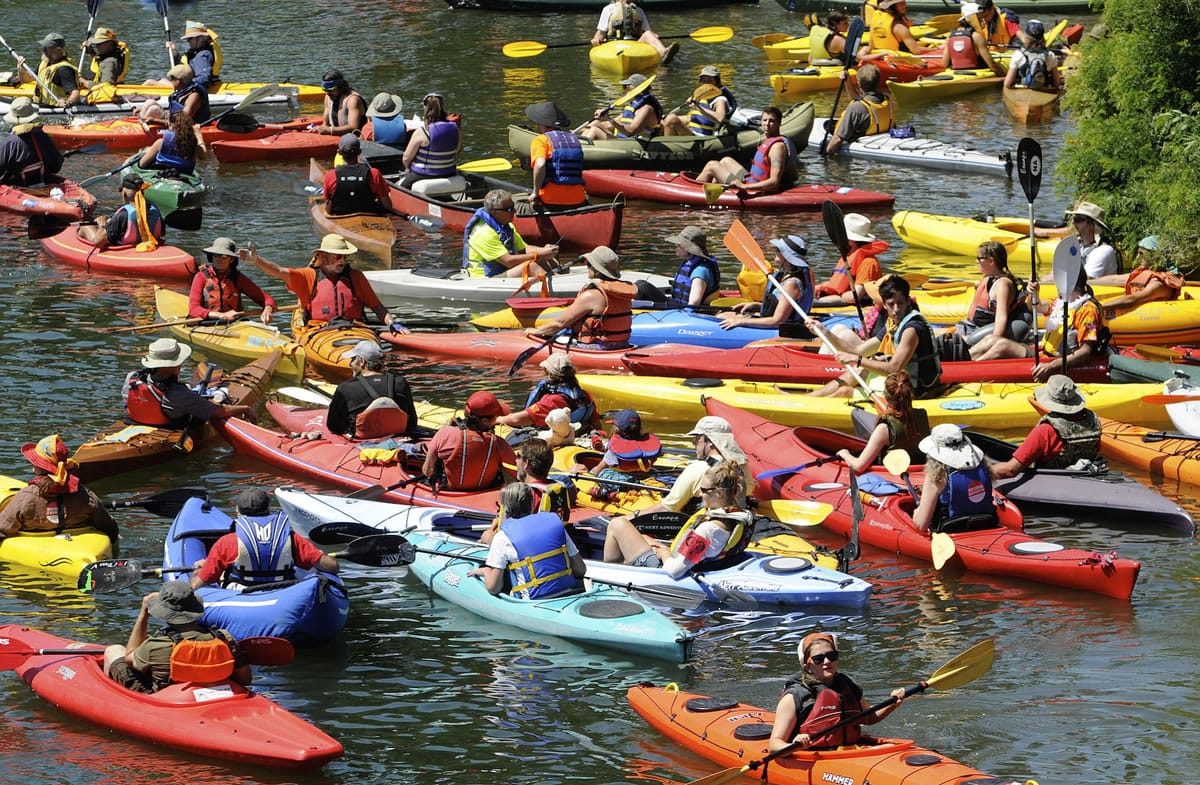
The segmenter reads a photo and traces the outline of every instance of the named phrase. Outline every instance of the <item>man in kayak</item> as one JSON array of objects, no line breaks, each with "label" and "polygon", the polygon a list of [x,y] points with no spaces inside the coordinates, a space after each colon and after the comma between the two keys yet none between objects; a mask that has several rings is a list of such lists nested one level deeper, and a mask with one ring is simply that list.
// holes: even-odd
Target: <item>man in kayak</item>
[{"label": "man in kayak", "polygon": [[708,253],[706,233],[701,226],[692,225],[685,227],[676,234],[665,239],[677,247],[676,256],[682,260],[673,280],[669,300],[671,307],[702,306],[720,293],[720,272],[718,259]]},{"label": "man in kayak", "polygon": [[349,133],[359,133],[367,120],[367,105],[365,99],[350,87],[341,70],[331,68],[322,75],[322,87],[325,93],[322,123],[314,131],[319,134],[340,136]]},{"label": "man in kayak", "polygon": [[865,136],[886,133],[895,126],[895,111],[893,103],[887,94],[879,89],[880,73],[877,66],[868,63],[859,67],[857,74],[861,94],[851,102],[843,112],[825,147],[824,153],[828,155],[836,153],[842,145],[852,143]]},{"label": "man in kayak", "polygon": [[586,565],[577,548],[568,536],[561,519],[551,511],[536,512],[533,489],[525,482],[514,482],[502,489],[499,499],[505,516],[492,540],[484,566],[467,572],[469,576],[481,577],[489,593],[496,596],[504,591],[507,577],[510,595],[520,599],[531,600],[576,593],[581,590],[580,580],[586,575]]},{"label": "man in kayak", "polygon": [[166,231],[158,207],[147,203],[142,193],[147,186],[138,174],[126,174],[121,182],[120,192],[124,204],[111,217],[97,216],[95,225],[79,227],[78,234],[81,239],[96,246],[100,250],[113,246],[130,246],[141,247],[145,244],[151,244],[151,251],[163,237]]},{"label": "man in kayak", "polygon": [[275,300],[246,275],[238,270],[239,250],[232,239],[218,236],[204,251],[208,262],[194,275],[189,295],[189,318],[213,319],[223,321],[233,320],[242,313],[242,294],[263,308],[260,318],[263,324],[269,324],[276,307]]},{"label": "man in kayak", "polygon": [[1010,459],[992,465],[995,478],[1015,477],[1030,467],[1058,469],[1077,468],[1089,468],[1103,460],[1099,457],[1102,425],[1095,413],[1086,408],[1086,398],[1070,377],[1057,373],[1034,391],[1034,398],[1047,412],[1029,433]]},{"label": "man in kayak", "polygon": [[558,245],[539,246],[527,244],[512,223],[516,210],[513,195],[504,189],[494,189],[485,194],[483,206],[473,214],[464,230],[463,267],[469,277],[528,277],[544,276],[557,260]]},{"label": "man in kayak", "polygon": [[378,439],[401,435],[412,435],[418,432],[419,424],[409,384],[403,375],[384,368],[384,352],[377,341],[358,341],[347,355],[354,377],[338,384],[326,415],[326,427],[330,432],[357,439]]},{"label": "man in kayak", "polygon": [[373,311],[382,323],[394,332],[403,333],[409,332],[386,309],[361,271],[349,266],[349,256],[357,252],[358,248],[335,232],[323,236],[320,247],[314,251],[309,264],[300,268],[288,268],[269,261],[259,255],[253,243],[239,253],[242,259],[253,263],[265,273],[285,282],[289,290],[296,294],[307,317],[306,321],[327,322],[339,317],[351,321],[362,321],[368,308]]},{"label": "man in kayak", "polygon": [[883,274],[877,255],[887,250],[888,242],[877,239],[871,232],[871,221],[859,213],[848,213],[843,218],[843,226],[851,249],[848,257],[839,258],[830,278],[816,287],[814,304],[825,306],[852,305],[856,302],[870,302],[865,284],[882,278]]},{"label": "man in kayak", "polygon": [[362,213],[384,215],[389,197],[389,186],[378,169],[365,162],[360,162],[361,141],[355,133],[346,133],[339,139],[338,152],[344,160],[342,164],[326,171],[323,184],[323,194],[326,201],[325,210],[328,215],[344,215]]},{"label": "man in kayak", "polygon": [[70,457],[70,450],[57,433],[42,439],[37,443],[22,445],[21,452],[34,469],[34,477],[27,485],[10,498],[0,513],[0,540],[23,531],[61,531],[85,527],[91,527],[107,535],[116,549],[119,533],[118,526],[95,494],[87,488],[71,470],[78,465]]},{"label": "man in kayak", "polygon": [[181,57],[176,58],[176,47],[173,41],[167,40],[166,46],[173,59],[177,59],[179,63],[188,65],[192,69],[196,86],[207,94],[213,92],[220,82],[220,72],[222,61],[220,46],[217,42],[218,34],[201,22],[187,20],[183,35],[179,38],[188,44],[188,49]]},{"label": "man in kayak", "polygon": [[91,55],[91,80],[87,97],[87,103],[94,104],[117,101],[116,86],[123,83],[128,72],[130,63],[130,55],[128,46],[124,41],[120,41],[115,31],[106,27],[98,27],[91,38],[83,43],[83,49]]},{"label": "man in kayak", "polygon": [[151,343],[146,354],[141,361],[142,369],[131,373],[126,377],[122,392],[125,402],[127,422],[169,428],[186,428],[215,419],[238,417],[254,420],[253,406],[218,403],[179,381],[181,366],[191,354],[191,347],[170,338],[162,338]]},{"label": "man in kayak", "polygon": [[470,396],[464,406],[464,419],[442,426],[425,445],[426,454],[421,473],[434,485],[449,490],[478,490],[496,486],[504,477],[504,464],[514,467],[516,460],[515,453],[508,443],[493,432],[498,418],[512,410],[491,392],[479,391]]},{"label": "man in kayak", "polygon": [[402,114],[403,110],[403,102],[400,96],[385,92],[377,93],[368,106],[367,115],[371,120],[373,140],[378,143],[402,149],[407,146],[409,134],[406,121]]},{"label": "man in kayak", "polygon": [[10,128],[10,133],[0,139],[0,184],[20,187],[51,182],[57,178],[63,164],[63,156],[41,126],[39,110],[30,98],[19,97],[13,100],[3,119]]},{"label": "man in kayak", "polygon": [[691,134],[698,136],[709,137],[720,134],[730,122],[737,107],[736,99],[730,90],[723,85],[719,68],[713,64],[701,68],[699,79],[700,85],[685,104],[691,109],[686,119],[673,112],[667,114],[663,122],[664,135],[684,136]]},{"label": "man in kayak", "polygon": [[525,111],[526,116],[537,128],[539,132],[530,143],[530,158],[533,182],[530,204],[534,211],[541,209],[552,211],[569,210],[588,204],[583,177],[583,151],[578,138],[570,129],[570,122],[565,114],[552,100],[530,105]]},{"label": "man in kayak", "polygon": [[620,279],[620,257],[608,246],[599,246],[581,257],[588,265],[589,282],[582,287],[572,303],[542,325],[525,329],[525,334],[535,338],[549,339],[564,332],[570,332],[578,343],[597,349],[616,349],[628,347],[632,328],[632,303],[638,289],[635,284]]},{"label": "man in kayak", "polygon": [[[626,104],[617,119],[611,119],[607,116],[612,107],[605,107],[595,111],[592,120],[579,133],[579,137],[594,140],[600,140],[612,137],[650,139],[663,134],[662,123],[665,113],[657,97],[647,88]],[[644,75],[635,73],[620,82],[622,86],[632,90],[648,80]]]},{"label": "man in kayak", "polygon": [[539,363],[545,377],[529,392],[524,409],[503,416],[498,419],[498,424],[516,428],[529,426],[547,428],[546,416],[556,409],[567,408],[570,412],[570,421],[584,432],[600,428],[600,419],[595,402],[589,393],[579,385],[575,368],[567,352],[555,352]]},{"label": "man in kayak", "polygon": [[1009,88],[1020,86],[1043,90],[1061,90],[1062,80],[1056,55],[1048,49],[1045,39],[1045,28],[1040,20],[1030,20],[1025,27],[1025,46],[1016,53],[1010,62],[1005,78],[1004,87]]},{"label": "man in kayak", "polygon": [[37,70],[37,79],[30,73],[23,55],[16,58],[17,71],[23,83],[38,82],[34,92],[34,100],[41,106],[62,108],[76,106],[82,103],[79,76],[76,66],[68,60],[65,38],[61,33],[50,33],[41,40],[42,58]]},{"label": "man in kayak", "polygon": [[786,324],[801,323],[804,317],[791,303],[795,302],[806,313],[811,307],[814,289],[811,270],[806,259],[807,249],[804,239],[797,234],[770,240],[776,251],[776,263],[780,269],[775,278],[787,296],[782,295],[774,282],[768,285],[760,303],[740,303],[729,310],[717,314],[722,329],[732,329],[736,327],[773,327],[782,330]]},{"label": "man in kayak", "polygon": [[192,589],[219,582],[222,587],[238,590],[294,580],[297,569],[314,570],[336,574],[340,568],[337,560],[323,552],[308,540],[293,531],[286,512],[271,513],[270,496],[260,488],[249,488],[236,496],[234,520],[230,532],[217,539],[204,559],[196,563],[190,581]]},{"label": "man in kayak", "polygon": [[659,53],[662,63],[667,64],[674,58],[679,49],[679,43],[672,43],[669,47],[664,45],[657,34],[653,32],[645,12],[635,4],[635,0],[612,0],[603,9],[591,42],[592,46],[597,46],[608,40],[637,40],[650,45]]},{"label": "man in kayak", "polygon": [[746,192],[777,193],[791,187],[796,181],[798,174],[797,152],[791,140],[781,134],[782,112],[778,107],[768,106],[762,110],[760,122],[764,139],[757,147],[749,171],[731,156],[707,162],[695,179],[701,183],[717,183]]},{"label": "man in kayak", "polygon": [[[210,628],[199,621],[204,611],[204,605],[186,581],[171,581],[163,584],[161,589],[145,596],[127,643],[108,646],[104,653],[104,671],[112,680],[135,692],[154,693],[177,681],[218,682],[229,678],[246,686],[252,682],[252,673],[239,651],[236,639],[224,630]],[[148,630],[151,617],[167,625],[152,633]],[[180,678],[185,665],[188,677]]]},{"label": "man in kayak", "polygon": [[930,435],[921,440],[919,447],[926,455],[925,475],[919,503],[911,519],[917,531],[928,531],[932,526],[936,532],[949,521],[978,516],[996,517],[991,466],[980,449],[969,440],[958,425],[941,423],[932,429]]}]

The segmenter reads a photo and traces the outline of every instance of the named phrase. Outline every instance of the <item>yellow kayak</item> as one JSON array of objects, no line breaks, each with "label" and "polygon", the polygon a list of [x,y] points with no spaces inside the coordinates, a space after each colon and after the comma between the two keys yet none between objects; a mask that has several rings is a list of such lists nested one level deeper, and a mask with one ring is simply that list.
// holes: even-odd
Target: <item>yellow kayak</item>
[{"label": "yellow kayak", "polygon": [[[892,224],[899,237],[908,244],[949,254],[974,258],[980,243],[990,240],[1000,241],[1006,247],[1010,266],[1018,263],[1031,264],[1028,218],[996,216],[992,223],[969,217],[957,217],[902,210],[894,214]],[[1048,271],[1055,249],[1060,241],[1072,233],[1069,226],[1064,225],[1046,230],[1035,229],[1035,233],[1052,235],[1037,238],[1039,271]]]},{"label": "yellow kayak", "polygon": [[[323,101],[324,93],[321,86],[287,82],[267,83],[220,82],[209,94],[234,97],[244,96],[255,90],[270,84],[277,84],[282,92],[295,91],[299,100],[308,102]],[[118,96],[147,96],[162,97],[170,95],[173,90],[171,86],[126,83],[117,85],[116,90]],[[0,97],[9,100],[19,97],[33,98],[36,85],[31,82],[17,86],[5,85],[0,86]],[[83,90],[85,97],[88,90]]]},{"label": "yellow kayak", "polygon": [[[20,567],[28,570],[47,573],[74,583],[84,565],[112,556],[111,543],[107,536],[90,528],[70,529],[58,535],[54,531],[40,532],[25,532],[0,540],[0,562]],[[9,477],[0,477],[0,511],[15,493],[25,486],[25,482]]]},{"label": "yellow kayak", "polygon": [[645,73],[651,71],[659,64],[660,56],[657,50],[651,45],[635,40],[609,40],[589,49],[589,59],[594,69],[607,75],[625,77],[635,73]]},{"label": "yellow kayak", "polygon": [[[809,37],[806,35],[764,45],[762,49],[767,61],[809,61],[810,55]],[[927,25],[919,24],[913,25],[910,29],[915,38],[934,35],[941,31],[937,28]],[[867,42],[864,36],[863,44]]]}]

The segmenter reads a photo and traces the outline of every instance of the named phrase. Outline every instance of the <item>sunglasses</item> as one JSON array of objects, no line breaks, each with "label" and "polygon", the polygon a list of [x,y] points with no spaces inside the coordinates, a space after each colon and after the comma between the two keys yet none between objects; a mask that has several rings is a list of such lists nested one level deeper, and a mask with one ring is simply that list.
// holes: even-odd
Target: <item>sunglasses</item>
[{"label": "sunglasses", "polygon": [[1073,223],[1079,223],[1084,222],[1092,220],[1085,216],[1079,215],[1075,215],[1072,220]]},{"label": "sunglasses", "polygon": [[838,651],[831,651],[831,652],[812,655],[810,659],[813,663],[819,665],[825,663],[826,661],[835,662],[838,660]]}]

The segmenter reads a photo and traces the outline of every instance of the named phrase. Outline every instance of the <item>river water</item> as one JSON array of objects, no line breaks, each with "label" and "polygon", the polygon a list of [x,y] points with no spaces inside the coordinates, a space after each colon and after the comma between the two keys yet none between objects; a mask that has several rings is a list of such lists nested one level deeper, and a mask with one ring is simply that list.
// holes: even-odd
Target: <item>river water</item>
[{"label": "river water", "polygon": [[[347,631],[327,647],[302,653],[292,667],[259,671],[259,689],[342,740],[348,754],[317,773],[294,775],[235,767],[168,753],[104,734],[45,705],[13,677],[0,679],[0,770],[9,782],[366,785],[390,783],[547,783],[688,782],[718,768],[665,742],[626,707],[624,690],[641,681],[680,683],[683,688],[771,706],[795,668],[795,643],[814,628],[841,633],[844,669],[865,685],[868,700],[927,677],[943,663],[985,637],[996,640],[997,660],[991,672],[963,689],[912,699],[879,730],[914,739],[984,771],[1047,783],[1186,782],[1196,765],[1198,587],[1195,542],[1129,521],[1030,517],[1029,530],[1062,543],[1141,559],[1142,576],[1130,603],[969,575],[941,575],[925,565],[868,548],[853,570],[877,586],[868,609],[854,615],[812,610],[694,615],[685,621],[702,635],[693,661],[683,667],[606,654],[488,624],[427,594],[412,579],[382,570],[347,569],[354,600]],[[554,97],[576,122],[623,91],[589,72],[583,48],[552,49],[537,59],[505,60],[498,51],[505,40],[581,41],[589,37],[594,17],[452,11],[439,1],[246,3],[208,0],[172,8],[172,31],[196,17],[220,31],[227,79],[315,81],[334,64],[368,97],[383,89],[403,95],[411,112],[426,91],[439,90],[465,119],[465,159],[506,155],[504,125],[522,120],[525,104]],[[118,415],[120,378],[135,364],[151,336],[103,334],[93,328],[152,318],[152,284],[90,276],[44,259],[18,219],[0,220],[1,377],[0,474],[27,476],[18,445],[59,431],[73,446]],[[317,239],[295,185],[307,172],[300,163],[223,166],[212,163],[203,172],[215,186],[202,233],[174,233],[172,241],[196,252],[218,234],[255,240],[267,258],[301,264]],[[770,102],[765,66],[749,37],[792,28],[793,21],[774,3],[746,6],[653,15],[660,34],[683,33],[712,23],[735,26],[734,41],[708,46],[685,42],[678,60],[659,74],[658,93],[669,106],[689,95],[700,66],[716,62],[745,105]],[[824,162],[806,153],[806,178],[897,193],[897,208],[959,214],[1025,215],[1025,200],[1016,182],[844,161]],[[0,617],[87,640],[124,641],[137,609],[137,592],[91,597],[0,567]],[[196,456],[95,484],[106,498],[121,499],[181,485],[203,485],[223,505],[246,483],[280,484],[269,468],[218,445]],[[1000,152],[1026,132],[1010,123],[997,92],[904,112],[920,133]],[[628,210],[621,252],[630,267],[668,271],[672,255],[664,236],[695,221],[717,238],[735,216],[727,212],[661,210],[635,204]],[[33,56],[38,38],[54,28],[79,41],[87,21],[83,2],[10,0],[0,5],[0,31],[17,50]],[[479,386],[519,395],[523,385],[508,386],[503,369],[468,368],[413,357],[408,366],[415,391],[451,405]],[[134,79],[163,68],[162,26],[151,5],[115,0],[104,5],[99,23],[115,27],[135,49]],[[834,258],[814,215],[743,216],[763,240],[785,230],[808,235],[817,267],[827,270]],[[406,227],[397,258],[424,265],[456,265],[458,242]],[[153,560],[168,522],[137,510],[121,514],[124,553]],[[884,266],[969,276],[974,264],[901,249],[897,242]],[[1063,117],[1030,132],[1042,142],[1050,170],[1071,125]],[[1073,194],[1056,194],[1048,176],[1037,203],[1039,217],[1059,217]],[[117,155],[70,159],[67,173],[79,178],[117,166]],[[404,317],[455,322],[461,311],[408,307]],[[1198,513],[1193,489],[1165,486],[1161,490]],[[876,215],[878,233],[896,241],[885,215]],[[819,97],[818,116],[829,114],[830,97]],[[97,188],[107,210],[117,194]]]}]

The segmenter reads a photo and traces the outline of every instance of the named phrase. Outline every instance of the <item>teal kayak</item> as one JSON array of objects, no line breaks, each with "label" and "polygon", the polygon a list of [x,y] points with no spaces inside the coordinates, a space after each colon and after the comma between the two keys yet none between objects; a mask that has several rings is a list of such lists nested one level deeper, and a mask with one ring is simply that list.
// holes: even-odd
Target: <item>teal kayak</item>
[{"label": "teal kayak", "polygon": [[1110,367],[1110,378],[1112,382],[1133,383],[1165,382],[1176,377],[1187,379],[1191,384],[1200,385],[1200,365],[1179,364],[1149,360],[1115,353],[1109,357]]},{"label": "teal kayak", "polygon": [[[174,170],[145,169],[135,163],[128,168],[131,173],[139,175],[149,186],[143,193],[147,202],[158,207],[164,221],[169,227],[184,230],[199,230],[202,220],[202,208],[208,188],[198,175],[181,173]],[[137,160],[138,153],[130,160]]]}]

